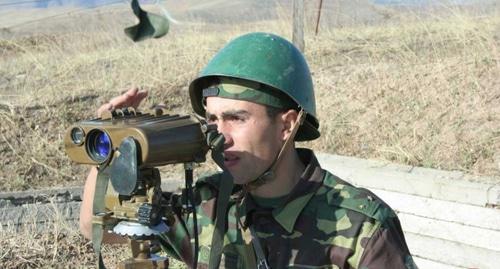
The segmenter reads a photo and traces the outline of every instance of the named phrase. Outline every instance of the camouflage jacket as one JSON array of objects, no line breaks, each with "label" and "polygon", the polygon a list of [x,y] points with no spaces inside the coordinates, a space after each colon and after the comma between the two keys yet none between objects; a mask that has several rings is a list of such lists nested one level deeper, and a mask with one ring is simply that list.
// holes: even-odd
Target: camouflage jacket
[{"label": "camouflage jacket", "polygon": [[[235,191],[228,207],[228,223],[225,235],[221,268],[239,268],[252,269],[257,268],[254,250],[252,246],[249,225],[253,225],[271,268],[350,268],[379,269],[416,268],[408,249],[398,218],[392,209],[368,190],[356,188],[321,168],[312,151],[299,149],[299,154],[306,167],[299,182],[284,201],[283,205],[273,209],[259,208],[250,195]],[[210,248],[215,222],[215,214],[218,184],[218,175],[200,179],[195,186],[198,199],[197,214],[200,250],[198,258],[198,268],[207,268],[210,255]],[[193,256],[192,218],[187,220],[179,213],[171,230],[160,237],[163,246],[172,256],[192,265]]]}]

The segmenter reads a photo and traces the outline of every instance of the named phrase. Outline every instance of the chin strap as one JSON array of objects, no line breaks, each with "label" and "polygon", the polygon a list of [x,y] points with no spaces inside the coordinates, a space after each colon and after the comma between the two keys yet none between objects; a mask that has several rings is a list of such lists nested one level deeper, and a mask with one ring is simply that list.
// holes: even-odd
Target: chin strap
[{"label": "chin strap", "polygon": [[245,185],[245,189],[249,191],[257,188],[274,179],[276,172],[277,167],[283,157],[283,153],[287,151],[291,147],[293,146],[294,139],[299,128],[303,123],[306,117],[306,113],[302,108],[298,115],[298,121],[293,127],[290,135],[285,142],[270,167],[258,177],[256,179]]}]

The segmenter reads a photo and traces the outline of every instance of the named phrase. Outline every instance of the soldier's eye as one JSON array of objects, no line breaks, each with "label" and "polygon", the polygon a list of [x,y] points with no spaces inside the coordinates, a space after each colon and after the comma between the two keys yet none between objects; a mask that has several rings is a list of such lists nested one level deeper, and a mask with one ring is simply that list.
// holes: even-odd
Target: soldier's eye
[{"label": "soldier's eye", "polygon": [[233,115],[235,116],[232,116],[227,120],[239,122],[243,122],[247,119],[246,118],[238,115]]},{"label": "soldier's eye", "polygon": [[206,117],[207,122],[212,123],[216,121],[217,119],[218,118],[214,115],[211,114]]}]

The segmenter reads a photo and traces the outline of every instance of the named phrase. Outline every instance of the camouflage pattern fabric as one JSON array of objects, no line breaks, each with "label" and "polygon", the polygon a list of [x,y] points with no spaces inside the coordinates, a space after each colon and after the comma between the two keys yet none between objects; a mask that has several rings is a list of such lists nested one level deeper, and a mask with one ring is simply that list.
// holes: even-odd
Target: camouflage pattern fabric
[{"label": "camouflage pattern fabric", "polygon": [[215,96],[232,99],[243,100],[252,102],[277,108],[291,108],[296,107],[295,103],[287,96],[279,91],[263,84],[256,82],[235,78],[220,77],[217,84],[203,90],[203,104],[205,104],[205,97]]},{"label": "camouflage pattern fabric", "polygon": [[[409,252],[398,218],[392,209],[368,190],[357,188],[322,169],[312,151],[299,149],[299,155],[306,166],[299,182],[281,205],[274,208],[262,208],[257,205],[251,195],[236,188],[228,207],[227,218],[228,224],[225,236],[221,268],[256,269],[256,259],[252,245],[249,224],[254,226],[271,268],[355,268],[372,269],[389,268],[393,269],[404,268],[412,269],[416,267]],[[200,179],[196,185],[198,205],[198,228],[200,241],[199,268],[207,268],[211,241],[214,225],[218,179],[218,175]],[[192,220],[186,220],[179,211],[175,224],[169,232],[162,235],[160,241],[167,252],[188,264],[192,264],[193,254]]]}]

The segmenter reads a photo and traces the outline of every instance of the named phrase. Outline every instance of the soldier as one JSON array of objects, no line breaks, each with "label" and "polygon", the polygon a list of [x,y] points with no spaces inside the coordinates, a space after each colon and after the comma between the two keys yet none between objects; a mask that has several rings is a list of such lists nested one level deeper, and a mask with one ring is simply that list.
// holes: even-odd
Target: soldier
[{"label": "soldier", "polygon": [[[307,64],[303,56],[290,42],[276,35],[264,33],[250,33],[234,39],[218,52],[201,73],[190,85],[189,90],[192,106],[195,112],[218,126],[218,131],[224,135],[224,165],[234,179],[235,187],[228,202],[217,203],[223,188],[220,174],[199,179],[196,184],[199,254],[195,255],[193,248],[192,221],[179,213],[171,230],[161,236],[160,241],[167,253],[191,266],[196,255],[199,268],[243,268],[416,268],[409,251],[397,216],[391,208],[369,191],[355,187],[321,168],[312,150],[295,148],[294,141],[309,141],[319,137],[312,80]],[[93,189],[96,173],[94,169],[87,178],[80,220],[82,232],[90,239]],[[137,106],[148,93],[134,89],[102,106],[99,111],[126,106]],[[219,229],[223,236],[219,241],[215,240],[214,231]],[[215,222],[218,212],[222,212],[223,225]],[[115,240],[108,235],[107,241]]]}]

